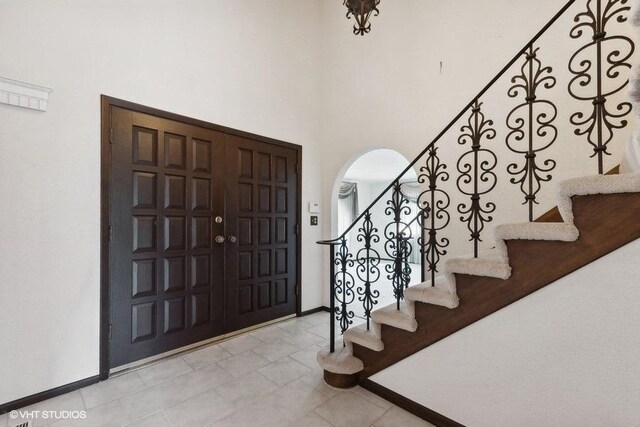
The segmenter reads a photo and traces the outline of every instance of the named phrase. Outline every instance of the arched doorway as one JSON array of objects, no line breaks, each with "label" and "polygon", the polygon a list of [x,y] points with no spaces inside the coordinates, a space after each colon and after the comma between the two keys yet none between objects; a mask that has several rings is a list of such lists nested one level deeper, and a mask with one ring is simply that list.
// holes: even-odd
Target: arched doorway
[{"label": "arched doorway", "polygon": [[[344,166],[335,181],[332,197],[332,223],[333,237],[341,236],[351,225],[362,214],[368,209],[373,201],[409,166],[409,162],[403,155],[392,149],[376,149],[362,154],[353,159]],[[376,307],[381,307],[395,302],[391,281],[387,277],[386,268],[393,262],[385,250],[385,239],[383,233],[384,228],[391,219],[385,212],[386,202],[384,199],[377,202],[370,210],[372,219],[377,228],[380,239],[374,246],[380,259],[379,270],[381,274],[375,284],[375,289],[381,292]],[[422,268],[420,250],[415,250],[410,261],[411,267],[411,284],[421,282]],[[345,235],[354,259],[358,257],[358,249],[361,244],[357,242],[357,238],[359,226],[355,226]],[[416,170],[410,169],[403,176],[401,183],[407,186],[418,186]],[[363,310],[359,308],[355,310],[356,316],[361,317],[365,314]],[[412,235],[416,237],[420,235],[420,230],[414,230]],[[391,192],[387,192],[383,198],[388,196]],[[415,212],[408,215],[417,214],[417,207]],[[417,223],[413,224],[418,227]]]},{"label": "arched doorway", "polygon": [[[335,180],[332,195],[332,236],[338,236],[353,222],[389,184],[393,180],[409,165],[409,161],[400,153],[391,149],[374,149],[355,156],[344,165]],[[349,203],[340,203],[341,186],[345,185],[342,197],[348,196],[351,192],[357,192],[357,196],[353,196],[355,200]],[[409,171],[403,181],[417,181],[417,176],[415,171]],[[351,209],[352,213],[345,212],[345,209]],[[355,202],[356,208],[352,207]],[[354,215],[356,211],[359,215]],[[342,218],[338,215],[342,213]]]}]

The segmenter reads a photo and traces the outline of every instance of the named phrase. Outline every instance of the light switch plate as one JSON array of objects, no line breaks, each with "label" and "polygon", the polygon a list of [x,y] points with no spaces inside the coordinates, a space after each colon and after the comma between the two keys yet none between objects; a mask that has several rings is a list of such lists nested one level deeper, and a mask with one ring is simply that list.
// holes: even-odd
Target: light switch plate
[{"label": "light switch plate", "polygon": [[310,225],[313,226],[318,226],[318,217],[317,215],[313,215],[311,216],[310,217]]},{"label": "light switch plate", "polygon": [[320,207],[318,202],[316,201],[310,201],[308,211],[309,209],[309,213],[320,213]]}]

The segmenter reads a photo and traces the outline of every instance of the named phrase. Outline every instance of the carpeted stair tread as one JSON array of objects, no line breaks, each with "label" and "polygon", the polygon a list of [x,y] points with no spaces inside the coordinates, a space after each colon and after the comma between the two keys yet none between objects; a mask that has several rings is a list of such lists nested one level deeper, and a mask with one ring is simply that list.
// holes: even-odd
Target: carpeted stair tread
[{"label": "carpeted stair tread", "polygon": [[415,301],[455,309],[459,303],[456,288],[456,274],[492,277],[506,280],[511,276],[511,272],[506,241],[513,240],[535,240],[571,242],[579,239],[579,231],[574,224],[572,197],[600,194],[608,194],[640,192],[640,173],[627,173],[618,175],[597,175],[566,180],[558,184],[556,194],[559,212],[565,223],[545,223],[541,222],[497,225],[494,234],[496,245],[492,251],[482,250],[479,258],[456,258],[447,260],[444,264],[443,276],[437,276],[435,286],[431,286],[431,281],[412,286],[405,290],[404,298],[398,311],[396,303],[383,307],[372,312],[369,331],[364,324],[348,329],[344,335],[345,348],[341,342],[336,344],[336,352],[330,353],[328,347],[319,351],[317,358],[319,364],[326,371],[338,374],[352,375],[365,369],[361,360],[353,356],[353,343],[379,352],[386,348],[381,335],[381,325],[388,325],[414,333],[418,326],[415,314]]},{"label": "carpeted stair tread", "polygon": [[411,332],[415,332],[418,326],[416,321],[413,301],[402,301],[400,305],[400,310],[397,309],[397,304],[395,303],[389,305],[373,311],[371,318],[374,322],[391,326]]},{"label": "carpeted stair tread", "polygon": [[505,241],[510,240],[535,240],[556,241],[571,242],[576,241],[579,237],[579,230],[572,224],[560,223],[527,222],[529,223],[519,223],[498,225],[495,229],[494,234],[496,245],[496,253],[503,262],[508,263],[508,255]]},{"label": "carpeted stair tread", "polygon": [[628,174],[610,175],[595,175],[569,179],[561,182],[558,186],[556,191],[558,207],[561,216],[566,223],[573,224],[574,220],[572,203],[571,198],[575,196],[581,196],[599,194],[606,194],[629,193],[640,192],[640,173],[626,173]]},{"label": "carpeted stair tread", "polygon": [[363,370],[364,366],[361,360],[352,355],[352,349],[351,345],[343,346],[342,342],[337,341],[335,345],[335,351],[331,354],[329,346],[326,347],[320,350],[317,355],[317,363],[325,370],[336,374],[349,375],[355,374]]},{"label": "carpeted stair tread", "polygon": [[508,279],[511,274],[511,268],[508,263],[503,261],[498,255],[497,251],[494,251],[490,257],[468,258],[454,258],[446,261],[444,269],[447,274],[463,274],[498,278],[503,279]]},{"label": "carpeted stair tread", "polygon": [[435,278],[435,286],[432,286],[430,281],[409,287],[404,293],[405,298],[408,300],[441,306],[452,309],[457,307],[459,304],[459,300],[454,287],[453,290],[448,280],[445,276],[440,276]]},{"label": "carpeted stair tread", "polygon": [[370,328],[368,330],[366,324],[358,325],[347,330],[344,335],[344,340],[357,344],[375,351],[380,351],[384,350],[384,344],[380,337],[380,325],[375,322],[371,322]]}]

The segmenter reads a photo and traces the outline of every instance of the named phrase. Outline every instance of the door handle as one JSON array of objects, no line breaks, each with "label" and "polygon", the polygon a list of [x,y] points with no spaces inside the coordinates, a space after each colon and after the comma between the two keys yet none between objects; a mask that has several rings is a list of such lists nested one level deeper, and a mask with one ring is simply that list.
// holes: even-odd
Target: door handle
[{"label": "door handle", "polygon": [[231,243],[236,243],[237,239],[235,236],[231,235],[228,237],[228,241]]},{"label": "door handle", "polygon": [[215,242],[219,244],[223,244],[225,241],[225,240],[224,236],[220,235],[219,235],[214,238]]}]

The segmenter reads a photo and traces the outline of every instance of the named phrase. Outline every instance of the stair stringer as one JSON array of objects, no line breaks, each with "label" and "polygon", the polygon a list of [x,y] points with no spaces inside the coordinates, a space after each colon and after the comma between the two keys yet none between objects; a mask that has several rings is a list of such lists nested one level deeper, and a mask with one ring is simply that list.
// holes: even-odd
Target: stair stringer
[{"label": "stair stringer", "polygon": [[[325,371],[337,374],[354,375],[365,378],[397,362],[484,317],[551,283],[559,278],[640,237],[640,221],[636,221],[640,208],[640,174],[581,177],[561,182],[556,191],[560,216],[553,219],[557,222],[506,224],[496,227],[494,235],[496,247],[493,255],[477,259],[451,259],[445,263],[445,275],[437,278],[435,288],[428,282],[413,286],[406,290],[401,310],[397,312],[395,304],[373,311],[370,330],[365,327],[356,327],[345,332],[344,343],[336,343],[337,352],[332,354],[327,349],[319,351],[318,362]],[[349,369],[342,368],[340,363],[349,364]]]}]

